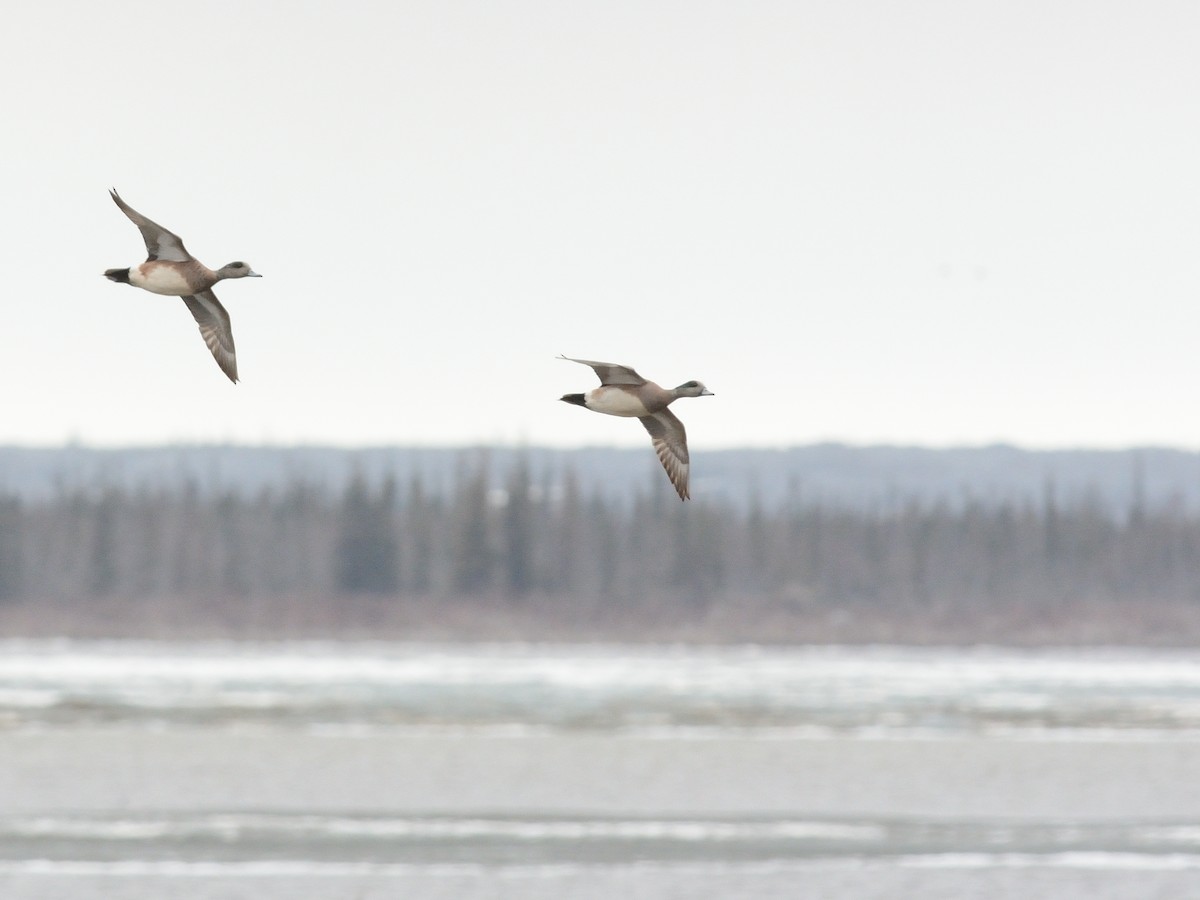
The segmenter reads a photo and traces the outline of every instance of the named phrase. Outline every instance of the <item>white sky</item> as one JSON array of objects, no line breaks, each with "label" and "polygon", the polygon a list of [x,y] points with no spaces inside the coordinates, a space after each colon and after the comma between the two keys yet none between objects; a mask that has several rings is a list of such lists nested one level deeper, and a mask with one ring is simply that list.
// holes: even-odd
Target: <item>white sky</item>
[{"label": "white sky", "polygon": [[[12,3],[0,36],[0,155],[6,171],[0,247],[5,278],[0,443],[215,442],[645,444],[641,427],[555,402],[558,395],[595,386],[590,370],[554,359],[557,353],[624,363],[667,386],[698,377],[718,396],[678,403],[693,449],[835,440],[936,445],[1006,441],[1032,446],[1200,445],[1200,5],[1192,2],[602,2],[152,3]],[[245,258],[265,277],[217,286],[232,316],[243,383],[233,387],[215,366],[182,302],[104,281],[102,270],[144,260],[141,237],[105,194],[114,185],[135,208],[173,230],[210,267]]]}]

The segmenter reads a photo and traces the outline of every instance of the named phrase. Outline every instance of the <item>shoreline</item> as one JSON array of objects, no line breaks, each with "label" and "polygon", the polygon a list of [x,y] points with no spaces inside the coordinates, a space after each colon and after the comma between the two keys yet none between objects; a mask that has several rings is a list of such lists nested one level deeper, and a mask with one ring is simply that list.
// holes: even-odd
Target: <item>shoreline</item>
[{"label": "shoreline", "polygon": [[1161,648],[1200,646],[1200,603],[1141,601],[1008,604],[998,609],[964,605],[876,605],[798,606],[782,611],[751,600],[698,608],[667,600],[649,600],[633,613],[614,606],[597,605],[582,612],[557,598],[541,596],[517,602],[504,598],[356,597],[335,600],[313,597],[218,598],[207,604],[190,597],[147,597],[134,600],[100,599],[81,604],[47,600],[0,605],[0,633],[11,639],[146,640],[179,641],[210,640],[380,640],[445,643],[595,643],[729,645],[737,644],[788,645],[1007,646],[1020,648],[1110,646]]}]

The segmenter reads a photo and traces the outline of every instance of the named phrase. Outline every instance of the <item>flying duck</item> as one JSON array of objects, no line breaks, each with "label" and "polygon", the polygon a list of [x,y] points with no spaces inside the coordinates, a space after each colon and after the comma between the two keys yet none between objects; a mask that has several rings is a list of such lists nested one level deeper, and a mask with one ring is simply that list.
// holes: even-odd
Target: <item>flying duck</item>
[{"label": "flying duck", "polygon": [[558,356],[558,358],[590,366],[600,379],[601,386],[585,393],[562,395],[561,400],[597,412],[615,416],[636,417],[648,431],[658,457],[681,500],[689,500],[689,458],[684,425],[667,407],[679,397],[713,396],[701,381],[691,380],[671,389],[666,389],[644,378],[631,368],[623,365]]},{"label": "flying duck", "polygon": [[137,266],[106,270],[103,275],[112,281],[129,284],[157,294],[181,297],[197,322],[201,335],[220,368],[234,383],[238,382],[235,349],[229,315],[210,288],[223,279],[261,276],[240,260],[213,271],[191,256],[178,236],[137,212],[122,200],[114,188],[110,192],[115,203],[141,232],[148,254],[147,260]]}]

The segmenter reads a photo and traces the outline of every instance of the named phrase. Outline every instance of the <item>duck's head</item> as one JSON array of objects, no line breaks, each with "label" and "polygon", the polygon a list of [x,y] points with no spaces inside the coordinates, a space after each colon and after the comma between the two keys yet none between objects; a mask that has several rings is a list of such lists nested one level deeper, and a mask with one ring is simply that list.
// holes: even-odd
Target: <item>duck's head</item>
[{"label": "duck's head", "polygon": [[702,382],[696,380],[692,380],[680,385],[673,390],[678,397],[687,397],[714,396],[713,392],[709,391]]},{"label": "duck's head", "polygon": [[220,279],[226,279],[248,277],[263,277],[252,270],[250,266],[246,262],[240,261],[236,261],[225,265],[216,272]]}]

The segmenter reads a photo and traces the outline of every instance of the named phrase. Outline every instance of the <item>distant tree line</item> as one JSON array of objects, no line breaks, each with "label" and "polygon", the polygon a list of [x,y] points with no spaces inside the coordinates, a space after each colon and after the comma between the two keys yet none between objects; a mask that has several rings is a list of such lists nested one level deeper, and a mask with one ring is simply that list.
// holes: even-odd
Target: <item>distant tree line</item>
[{"label": "distant tree line", "polygon": [[182,598],[191,602],[269,597],[336,598],[359,594],[401,604],[409,597],[470,599],[500,607],[548,596],[586,610],[600,604],[635,613],[649,598],[685,611],[746,605],[758,612],[817,606],[860,607],[893,603],[988,607],[1016,604],[1042,606],[1083,601],[1200,601],[1200,517],[1181,509],[1133,507],[1118,516],[1097,501],[1058,502],[1050,485],[1039,501],[928,503],[895,499],[868,509],[839,507],[792,491],[786,501],[737,506],[675,499],[662,478],[625,503],[583,493],[570,473],[536,482],[520,457],[498,483],[488,481],[485,465],[464,462],[449,489],[433,490],[417,476],[405,484],[356,476],[337,494],[298,480],[281,490],[211,495],[185,484],[175,489],[71,488],[37,501],[0,496],[0,603],[86,604],[95,598]]}]

